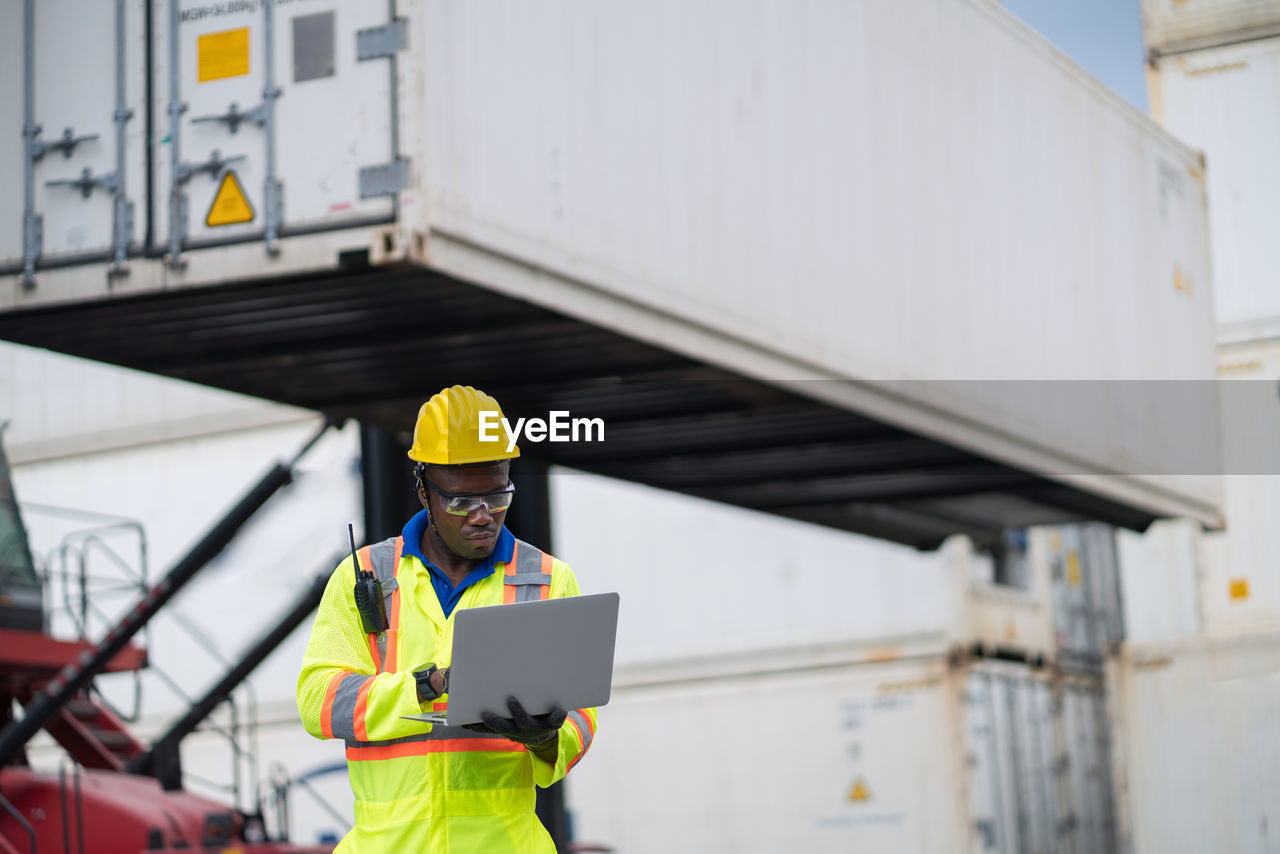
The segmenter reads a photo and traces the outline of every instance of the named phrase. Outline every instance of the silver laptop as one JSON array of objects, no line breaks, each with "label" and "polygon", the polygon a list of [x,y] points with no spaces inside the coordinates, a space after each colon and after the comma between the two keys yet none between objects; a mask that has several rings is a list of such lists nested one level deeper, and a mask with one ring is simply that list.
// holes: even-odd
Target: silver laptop
[{"label": "silver laptop", "polygon": [[606,593],[461,610],[456,614],[447,711],[403,716],[408,719],[454,726],[481,722],[482,710],[509,717],[507,698],[515,695],[530,714],[544,714],[557,707],[567,710],[607,704],[610,695],[619,601],[618,593]]}]

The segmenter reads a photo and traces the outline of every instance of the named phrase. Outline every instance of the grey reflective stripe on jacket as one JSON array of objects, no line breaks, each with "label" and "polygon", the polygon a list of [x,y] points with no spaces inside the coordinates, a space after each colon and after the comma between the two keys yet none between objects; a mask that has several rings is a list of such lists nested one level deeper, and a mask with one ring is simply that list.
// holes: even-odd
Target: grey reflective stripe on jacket
[{"label": "grey reflective stripe on jacket", "polygon": [[543,553],[535,547],[521,540],[517,540],[516,559],[516,574],[504,576],[504,584],[518,586],[514,600],[518,603],[541,600],[542,596],[541,586],[551,587],[552,577],[549,565],[546,572],[543,571]]},{"label": "grey reflective stripe on jacket", "polygon": [[355,739],[355,710],[360,689],[372,676],[362,677],[352,672],[344,675],[334,697],[331,713],[330,725],[333,736],[348,739]]},{"label": "grey reflective stripe on jacket", "polygon": [[[397,588],[395,557],[397,536],[369,546],[369,560],[376,579],[381,583],[385,610],[389,618],[392,612],[392,594]],[[378,632],[376,640],[380,661],[386,662],[386,632]]]},{"label": "grey reflective stripe on jacket", "polygon": [[593,739],[593,733],[585,713],[578,710],[573,710],[568,713],[567,717],[574,722],[582,739],[581,749],[579,755],[585,754]]}]

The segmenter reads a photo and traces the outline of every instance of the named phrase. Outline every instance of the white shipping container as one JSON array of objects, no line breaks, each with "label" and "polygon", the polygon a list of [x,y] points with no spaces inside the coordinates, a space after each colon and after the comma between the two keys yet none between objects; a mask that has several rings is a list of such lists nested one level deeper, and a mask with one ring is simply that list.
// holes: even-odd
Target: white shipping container
[{"label": "white shipping container", "polygon": [[1222,478],[1227,526],[1223,531],[1206,533],[1189,520],[1165,520],[1143,533],[1118,533],[1126,639],[1141,642],[1273,630],[1280,625],[1280,537],[1275,522],[1280,516],[1280,398],[1276,393],[1280,374],[1280,339],[1222,345],[1219,350],[1225,472]]},{"label": "white shipping container", "polygon": [[255,398],[28,347],[0,342],[0,422],[9,422],[4,434],[5,449],[14,466],[43,461],[283,424],[314,421],[314,412]]},{"label": "white shipping container", "polygon": [[1217,46],[1280,34],[1280,5],[1273,0],[1142,0],[1145,42],[1157,55]]},{"label": "white shipping container", "polygon": [[567,784],[567,796],[578,841],[610,845],[615,851],[806,852],[890,851],[897,852],[1114,852],[1104,705],[1098,679],[1066,678],[1002,662],[971,662],[939,656],[868,664],[792,661],[786,668],[712,677],[671,670],[654,680],[629,681],[628,674],[618,674],[610,704],[602,710],[599,735]]},{"label": "white shipping container", "polygon": [[[1152,115],[1182,140],[1206,154],[1215,308],[1222,342],[1244,342],[1280,335],[1280,289],[1276,285],[1276,270],[1280,268],[1280,249],[1273,237],[1280,228],[1280,159],[1276,155],[1274,141],[1280,134],[1280,38],[1271,38],[1156,59],[1148,76]],[[1280,4],[1270,3],[1273,17],[1280,22]]]},{"label": "white shipping container", "polygon": [[1204,580],[1202,592],[1206,631],[1214,634],[1275,629],[1280,621],[1280,503],[1280,338],[1220,347],[1219,372],[1224,381],[1223,435],[1224,439],[1224,508],[1228,524],[1224,531],[1204,535]]},{"label": "white shipping container", "polygon": [[[337,270],[340,254],[367,252],[370,262],[428,266],[760,380],[831,380],[792,387],[814,397],[1159,514],[1179,514],[1218,524],[1216,484],[1187,455],[1216,460],[1214,425],[1169,432],[1167,408],[1140,399],[1152,384],[1119,395],[1106,383],[1077,388],[1041,380],[1208,379],[1212,336],[1203,185],[1195,156],[996,5],[978,0],[936,0],[864,5],[779,2],[473,4],[400,0],[389,7],[346,0],[279,3],[176,1],[152,9],[151,197],[131,197],[153,243],[136,251],[129,277],[107,280],[105,266],[39,269],[34,289],[18,274],[30,249],[12,234],[3,243],[12,287],[0,291],[5,305],[26,306]],[[66,232],[86,209],[45,193],[29,209]],[[64,21],[40,5],[35,23],[36,56],[52,56]],[[0,36],[11,57],[23,48],[18,10],[9,8]],[[59,97],[60,77],[43,71],[34,82],[43,99]],[[11,88],[9,120],[17,135],[21,87]],[[19,185],[21,156],[4,161]]]},{"label": "white shipping container", "polygon": [[1116,785],[1124,849],[1139,854],[1176,851],[1257,854],[1276,851],[1280,821],[1280,635],[1269,633],[1225,639],[1194,639],[1163,643],[1129,644],[1109,664],[1107,677],[1112,707]]}]

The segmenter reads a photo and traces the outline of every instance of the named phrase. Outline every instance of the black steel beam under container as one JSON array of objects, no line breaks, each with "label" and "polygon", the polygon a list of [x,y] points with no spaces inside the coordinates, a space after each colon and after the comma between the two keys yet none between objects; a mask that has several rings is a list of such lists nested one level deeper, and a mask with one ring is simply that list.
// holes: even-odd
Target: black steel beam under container
[{"label": "black steel beam under container", "polygon": [[[1096,520],[1141,531],[1155,519],[1151,511],[1104,497],[1068,482],[982,456],[956,444],[824,402],[798,384],[762,382],[552,310],[432,271],[413,268],[366,269],[328,275],[238,283],[0,311],[0,338],[360,420],[387,435],[362,437],[368,474],[398,479],[403,457],[373,471],[369,444],[385,441],[404,447],[419,405],[434,392],[453,384],[473,385],[497,397],[508,417],[545,417],[554,410],[604,420],[606,441],[539,445],[536,453],[555,464],[933,550],[950,534],[967,534],[981,547],[998,547],[1005,528]],[[396,533],[395,498],[382,509],[372,505],[370,539]]]}]

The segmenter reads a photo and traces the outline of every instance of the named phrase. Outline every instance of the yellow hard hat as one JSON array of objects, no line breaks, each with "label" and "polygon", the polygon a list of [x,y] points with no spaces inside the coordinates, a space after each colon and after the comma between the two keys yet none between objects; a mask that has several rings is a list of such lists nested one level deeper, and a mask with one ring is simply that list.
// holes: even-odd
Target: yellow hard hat
[{"label": "yellow hard hat", "polygon": [[[520,457],[519,447],[512,446],[508,451],[510,440],[499,404],[494,398],[472,387],[455,385],[439,392],[421,406],[415,426],[412,446],[408,453],[411,460],[434,465],[461,465],[499,461]],[[482,416],[485,421],[487,441],[481,439]]]}]

